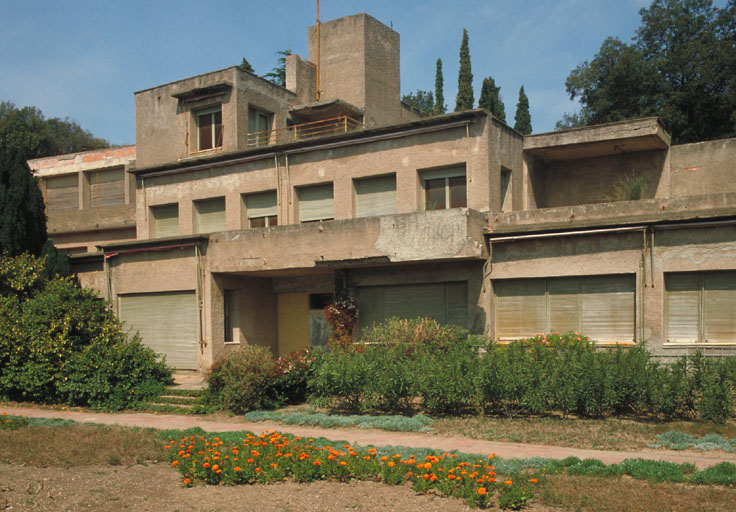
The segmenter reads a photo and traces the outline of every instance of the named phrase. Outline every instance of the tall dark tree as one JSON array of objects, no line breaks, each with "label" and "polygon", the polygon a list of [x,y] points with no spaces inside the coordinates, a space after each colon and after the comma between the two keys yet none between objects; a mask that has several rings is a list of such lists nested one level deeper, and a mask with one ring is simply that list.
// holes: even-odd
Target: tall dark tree
[{"label": "tall dark tree", "polygon": [[238,65],[238,68],[243,71],[246,72],[254,73],[255,72],[253,67],[252,66],[244,56],[240,65]]},{"label": "tall dark tree", "polygon": [[287,48],[287,50],[275,52],[279,57],[277,66],[273,68],[270,72],[264,75],[265,78],[278,85],[285,87],[286,83],[286,57],[292,54],[291,50]]},{"label": "tall dark tree", "polygon": [[466,29],[463,29],[463,35],[460,50],[460,65],[458,77],[458,89],[456,99],[455,111],[459,111],[473,108],[474,104],[474,99],[472,83],[473,79],[469,47],[468,34]]},{"label": "tall dark tree", "polygon": [[432,92],[428,91],[417,90],[416,93],[410,93],[403,96],[401,101],[407,104],[427,115],[432,115],[436,106]]},{"label": "tall dark tree", "polygon": [[433,114],[445,114],[447,108],[445,102],[443,89],[444,87],[444,81],[442,67],[442,62],[439,57],[436,62],[435,88],[434,101],[435,101]]},{"label": "tall dark tree", "polygon": [[500,97],[500,86],[496,86],[493,78],[489,76],[483,80],[479,102],[479,107],[489,111],[496,118],[505,123],[506,121],[505,107]]},{"label": "tall dark tree", "polygon": [[571,99],[579,99],[582,107],[577,119],[586,125],[652,115],[660,116],[677,143],[711,139],[736,135],[736,92],[736,46],[734,42],[734,18],[736,14],[735,0],[730,0],[724,10],[714,7],[711,0],[654,0],[649,8],[639,10],[642,20],[631,45],[614,38],[607,38],[595,58],[577,67],[566,80],[566,87]]},{"label": "tall dark tree", "polygon": [[532,129],[528,98],[525,93],[523,84],[519,91],[519,96],[516,108],[514,129],[523,134],[527,135],[532,133]]}]

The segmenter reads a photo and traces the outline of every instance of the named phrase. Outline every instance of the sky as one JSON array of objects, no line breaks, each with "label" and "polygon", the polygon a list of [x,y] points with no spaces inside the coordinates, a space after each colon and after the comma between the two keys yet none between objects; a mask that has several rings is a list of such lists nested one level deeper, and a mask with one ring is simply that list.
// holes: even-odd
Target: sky
[{"label": "sky", "polygon": [[[67,0],[0,0],[0,101],[12,101],[17,107],[36,106],[48,117],[69,118],[96,136],[121,145],[135,143],[134,92],[188,77],[236,65],[245,57],[261,76],[277,65],[277,51],[286,49],[307,58],[307,29],[316,19],[316,0],[240,1],[144,0],[109,1]],[[629,43],[640,23],[639,9],[650,5],[648,0],[320,0],[320,18],[322,22],[365,11],[400,34],[402,95],[419,90],[433,91],[437,57],[443,59],[444,93],[449,112],[454,110],[462,29],[468,29],[476,105],[483,79],[491,75],[501,88],[508,124],[512,125],[521,85],[528,96],[534,133],[549,132],[563,115],[579,108],[566,94],[564,80],[577,65],[593,58],[605,38],[613,35]]]}]

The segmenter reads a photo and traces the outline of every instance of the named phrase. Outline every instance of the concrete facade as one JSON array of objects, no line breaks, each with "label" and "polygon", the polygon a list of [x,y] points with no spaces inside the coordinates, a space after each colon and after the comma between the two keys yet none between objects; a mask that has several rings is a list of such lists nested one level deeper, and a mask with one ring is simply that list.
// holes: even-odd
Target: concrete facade
[{"label": "concrete facade", "polygon": [[[85,159],[85,154],[31,162],[58,211],[49,212],[49,230],[56,244],[70,250],[81,282],[98,290],[144,342],[176,359],[179,350],[193,353],[179,368],[201,371],[244,344],[264,345],[277,354],[324,343],[325,329],[321,308],[336,294],[347,293],[357,299],[363,327],[388,316],[419,314],[464,326],[471,333],[502,339],[535,334],[534,329],[590,329],[606,344],[646,343],[656,354],[667,357],[703,348],[710,355],[731,354],[736,342],[736,139],[671,146],[670,136],[656,118],[642,119],[547,134],[523,136],[480,109],[424,118],[399,102],[399,34],[364,13],[324,23],[319,28],[319,63],[317,59],[317,27],[309,27],[309,61],[293,54],[286,59],[286,89],[233,67],[136,92],[136,147],[100,151],[97,167],[66,163]],[[90,174],[113,164],[124,167],[124,202],[94,208],[89,197],[119,189],[119,183],[91,191]]]}]

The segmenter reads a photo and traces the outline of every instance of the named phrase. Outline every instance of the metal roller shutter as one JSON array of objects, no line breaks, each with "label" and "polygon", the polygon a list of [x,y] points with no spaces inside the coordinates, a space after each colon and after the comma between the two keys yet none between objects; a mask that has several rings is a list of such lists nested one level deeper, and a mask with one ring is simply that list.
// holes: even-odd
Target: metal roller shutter
[{"label": "metal roller shutter", "polygon": [[125,178],[123,169],[97,172],[90,175],[90,182],[91,204],[94,207],[124,204],[125,200]]},{"label": "metal roller shutter", "polygon": [[170,205],[157,206],[151,208],[154,222],[155,224],[155,234],[156,238],[170,237],[179,235],[179,227],[178,204],[172,204]]},{"label": "metal roller shutter", "polygon": [[77,174],[73,174],[60,177],[46,178],[46,200],[48,211],[74,210],[79,208],[79,194],[78,181],[79,179]]},{"label": "metal roller shutter", "polygon": [[197,214],[197,233],[210,233],[226,230],[225,201],[225,197],[222,197],[204,200],[200,200],[195,202]]},{"label": "metal roller shutter", "polygon": [[514,339],[533,336],[545,331],[545,281],[540,279],[523,279],[495,281],[494,286],[496,297],[495,307],[496,311],[496,337],[504,339]]},{"label": "metal roller shutter", "polygon": [[306,222],[332,219],[334,217],[333,206],[333,186],[331,184],[302,188],[298,190],[299,208],[299,216],[300,222]]},{"label": "metal roller shutter", "polygon": [[723,272],[705,272],[703,280],[703,331],[704,337],[707,342],[723,343],[736,341],[736,272],[730,271]]},{"label": "metal roller shutter", "polygon": [[396,214],[396,175],[390,175],[367,179],[355,180],[355,186],[356,200],[355,213],[356,217],[361,217]]},{"label": "metal roller shutter", "polygon": [[123,295],[119,296],[119,317],[132,332],[138,332],[144,344],[166,357],[166,363],[178,369],[197,369],[197,311],[194,291],[171,292]]}]

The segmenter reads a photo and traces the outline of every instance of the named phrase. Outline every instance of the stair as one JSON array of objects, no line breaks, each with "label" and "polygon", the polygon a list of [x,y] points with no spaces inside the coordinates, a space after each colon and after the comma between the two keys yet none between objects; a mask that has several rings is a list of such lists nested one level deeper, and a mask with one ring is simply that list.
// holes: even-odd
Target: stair
[{"label": "stair", "polygon": [[202,403],[201,399],[205,392],[207,384],[202,378],[196,374],[174,374],[174,384],[167,387],[164,393],[146,403],[144,409],[148,411],[165,413],[170,414],[200,414],[206,412],[206,406]]}]

